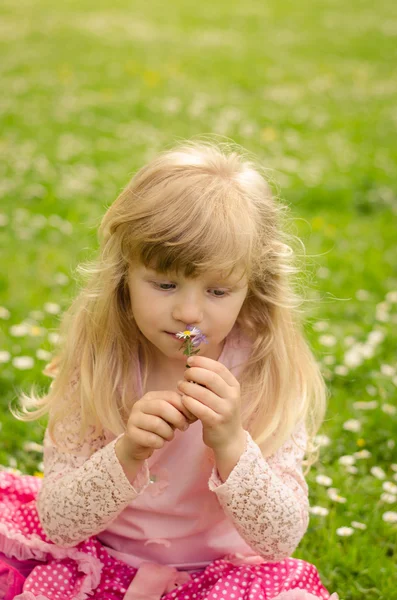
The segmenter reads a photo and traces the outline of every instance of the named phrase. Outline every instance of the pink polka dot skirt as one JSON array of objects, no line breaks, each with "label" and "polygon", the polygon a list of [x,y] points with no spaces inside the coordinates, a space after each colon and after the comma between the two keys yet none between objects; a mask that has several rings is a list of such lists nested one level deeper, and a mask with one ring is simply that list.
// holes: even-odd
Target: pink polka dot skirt
[{"label": "pink polka dot skirt", "polygon": [[186,582],[169,582],[162,592],[151,590],[138,590],[134,582],[138,570],[112,557],[95,537],[90,538],[72,548],[60,548],[49,540],[41,527],[37,512],[35,501],[41,482],[39,478],[0,471],[0,600],[153,600],[255,600],[339,600],[337,593],[331,595],[322,584],[315,566],[302,560],[289,558],[276,563],[242,564],[227,557],[213,561],[205,570],[185,575]]}]

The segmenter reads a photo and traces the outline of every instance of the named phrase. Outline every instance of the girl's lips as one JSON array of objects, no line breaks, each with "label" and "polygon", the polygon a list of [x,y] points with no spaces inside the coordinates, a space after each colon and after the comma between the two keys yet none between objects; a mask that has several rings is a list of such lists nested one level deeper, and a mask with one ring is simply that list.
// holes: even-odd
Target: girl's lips
[{"label": "girl's lips", "polygon": [[176,334],[170,332],[166,332],[167,334],[177,340],[179,340],[179,339],[176,335]]}]

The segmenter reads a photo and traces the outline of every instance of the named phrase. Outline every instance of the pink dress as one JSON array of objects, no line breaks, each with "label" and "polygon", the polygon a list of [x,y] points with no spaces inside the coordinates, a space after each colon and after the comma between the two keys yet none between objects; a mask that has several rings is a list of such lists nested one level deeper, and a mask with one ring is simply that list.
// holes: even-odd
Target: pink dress
[{"label": "pink dress", "polygon": [[[302,453],[291,437],[275,454],[265,459],[247,431],[245,451],[225,482],[219,478],[211,451],[203,444],[201,421],[196,421],[185,434],[176,429],[174,439],[146,460],[132,483],[127,479],[115,453],[116,437],[107,431],[97,439],[89,436],[79,445],[72,434],[68,438],[69,454],[59,452],[45,433],[44,442],[44,479],[0,471],[0,599],[33,600],[196,600],[295,600],[338,599],[336,592],[331,596],[322,584],[315,566],[302,560],[290,558],[308,527],[308,488],[302,473]],[[249,352],[249,345],[236,329],[228,336],[219,360],[236,376]],[[293,436],[301,447],[305,444],[305,427],[300,423]],[[139,372],[138,383],[142,392]]]}]

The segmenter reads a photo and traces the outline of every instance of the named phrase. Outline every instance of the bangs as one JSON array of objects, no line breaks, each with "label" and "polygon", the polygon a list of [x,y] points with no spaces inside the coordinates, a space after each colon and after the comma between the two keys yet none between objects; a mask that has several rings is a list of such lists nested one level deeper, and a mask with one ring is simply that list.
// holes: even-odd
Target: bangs
[{"label": "bangs", "polygon": [[154,269],[161,273],[175,273],[191,279],[210,271],[218,271],[227,279],[235,270],[243,270],[243,274],[249,275],[253,241],[255,234],[255,224],[246,203],[230,186],[220,185],[218,180],[218,185],[196,186],[186,189],[186,182],[181,192],[167,188],[162,190],[161,198],[156,198],[155,209],[147,212],[145,216],[139,220],[139,225],[133,233],[134,247],[129,249],[133,257],[146,267]]}]

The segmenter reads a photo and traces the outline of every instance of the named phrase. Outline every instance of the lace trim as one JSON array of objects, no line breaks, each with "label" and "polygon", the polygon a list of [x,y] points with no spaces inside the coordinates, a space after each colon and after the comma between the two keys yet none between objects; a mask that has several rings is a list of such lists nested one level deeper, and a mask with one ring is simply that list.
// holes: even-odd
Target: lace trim
[{"label": "lace trim", "polygon": [[132,484],[127,478],[115,452],[115,445],[120,436],[107,445],[95,451],[91,456],[87,455],[93,449],[88,447],[88,441],[75,451],[81,451],[79,455],[59,452],[53,445],[49,446],[46,438],[44,450],[44,476],[42,486],[37,498],[37,507],[42,527],[49,538],[57,544],[65,547],[72,546],[104,530],[132,500],[144,491],[149,484],[149,471],[147,461],[144,462]]},{"label": "lace trim", "polygon": [[[225,513],[232,521],[237,531],[252,549],[267,560],[278,561],[290,556],[296,548],[306,531],[309,520],[308,487],[303,475],[301,465],[304,452],[290,439],[273,455],[265,459],[258,446],[247,431],[247,448],[225,482],[221,482],[215,466],[208,483],[209,489],[216,494]],[[303,424],[294,431],[294,439],[305,448],[305,430]]]}]

